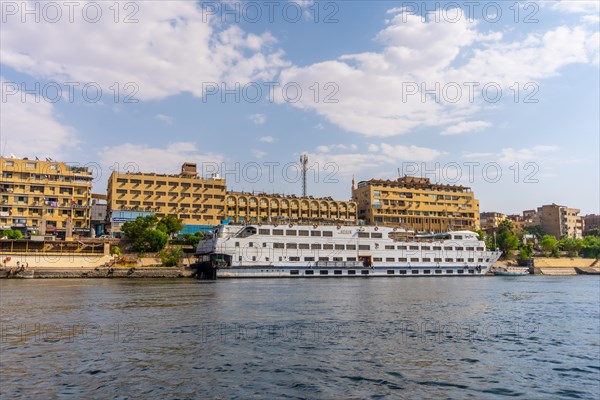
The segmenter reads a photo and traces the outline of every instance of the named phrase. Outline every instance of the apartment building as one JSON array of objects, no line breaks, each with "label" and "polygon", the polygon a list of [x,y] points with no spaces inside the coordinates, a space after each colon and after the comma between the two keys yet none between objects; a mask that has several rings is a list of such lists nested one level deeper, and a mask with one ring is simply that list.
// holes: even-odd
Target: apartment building
[{"label": "apartment building", "polygon": [[496,212],[481,212],[480,215],[480,219],[481,229],[487,232],[492,232],[496,230],[499,226],[501,222],[507,219],[507,217],[505,214]]},{"label": "apartment building", "polygon": [[565,235],[569,237],[582,238],[584,227],[584,220],[579,214],[580,210],[559,205],[553,203],[550,205],[545,205],[538,207],[535,215],[532,219],[534,225],[540,225],[544,232],[559,238]]},{"label": "apartment building", "polygon": [[584,233],[587,234],[590,230],[595,228],[600,229],[600,215],[594,214],[589,214],[583,217],[584,221]]},{"label": "apartment building", "polygon": [[352,201],[338,201],[329,197],[321,198],[289,196],[262,193],[258,194],[231,191],[227,193],[226,208],[226,216],[233,222],[268,222],[313,223],[357,223],[357,204]]},{"label": "apartment building", "polygon": [[204,178],[198,177],[195,163],[183,163],[180,174],[171,175],[152,173],[124,173],[113,171],[109,179],[107,190],[107,209],[110,226],[110,233],[119,235],[122,224],[141,216],[154,214],[160,218],[166,215],[173,215],[181,219],[184,225],[183,232],[192,233],[209,229],[218,224],[225,218],[225,204],[226,189],[225,180],[216,175],[210,178]]},{"label": "apartment building", "polygon": [[368,181],[360,181],[356,188],[353,180],[352,187],[352,198],[358,205],[358,219],[363,220],[368,224],[399,227],[420,232],[441,232],[451,230],[475,230],[480,228],[479,209],[479,201],[475,199],[474,194],[469,187],[453,185],[434,184],[427,178],[405,176],[394,180],[384,180],[372,179]]},{"label": "apartment building", "polygon": [[51,160],[7,158],[1,157],[0,162],[0,172],[2,177],[0,183],[0,229],[18,229],[24,232],[38,231],[42,235],[53,234],[63,237],[70,237],[74,234],[82,236],[89,236],[90,230],[90,205],[92,181],[92,173],[88,168],[68,163]]}]

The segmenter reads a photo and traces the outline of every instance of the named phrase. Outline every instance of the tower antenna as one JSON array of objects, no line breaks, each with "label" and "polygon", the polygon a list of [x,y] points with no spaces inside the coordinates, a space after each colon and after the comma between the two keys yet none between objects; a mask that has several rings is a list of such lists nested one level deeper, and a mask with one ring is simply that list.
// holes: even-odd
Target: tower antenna
[{"label": "tower antenna", "polygon": [[302,171],[302,195],[303,197],[307,197],[307,180],[308,158],[308,154],[304,154],[300,156],[300,160]]}]

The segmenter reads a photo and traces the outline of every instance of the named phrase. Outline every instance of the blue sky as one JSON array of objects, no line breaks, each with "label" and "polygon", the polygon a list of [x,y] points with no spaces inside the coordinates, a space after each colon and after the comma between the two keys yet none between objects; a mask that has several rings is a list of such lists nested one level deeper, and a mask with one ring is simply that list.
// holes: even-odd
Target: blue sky
[{"label": "blue sky", "polygon": [[483,210],[516,213],[552,202],[582,209],[582,214],[599,213],[599,2],[578,0],[534,2],[404,2],[400,1],[288,2],[162,2],[78,2],[70,10],[59,1],[54,8],[35,2],[24,3],[3,1],[0,44],[2,91],[1,136],[2,154],[23,157],[48,157],[91,166],[99,172],[93,191],[103,192],[112,169],[176,174],[183,161],[196,161],[204,174],[217,170],[227,178],[229,189],[299,194],[298,157],[303,153],[310,155],[309,191],[312,195],[349,199],[352,176],[358,181],[373,178],[393,179],[405,171],[443,183],[472,186]]}]

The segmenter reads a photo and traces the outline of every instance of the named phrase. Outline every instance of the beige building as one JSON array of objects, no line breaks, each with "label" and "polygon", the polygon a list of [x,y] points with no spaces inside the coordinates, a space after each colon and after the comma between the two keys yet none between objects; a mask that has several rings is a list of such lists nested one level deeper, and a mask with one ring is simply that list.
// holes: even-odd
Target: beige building
[{"label": "beige building", "polygon": [[262,194],[256,194],[241,192],[227,192],[226,215],[233,222],[265,222],[269,221],[274,222],[280,221],[298,223],[304,222],[315,223],[356,223],[357,211],[356,203],[351,201],[336,201],[329,197],[323,198],[303,197]]},{"label": "beige building", "polygon": [[88,237],[90,226],[90,204],[92,181],[92,172],[87,168],[47,159],[47,161],[1,157],[0,162],[0,170],[2,177],[0,184],[0,229],[7,229],[12,228],[24,231],[38,231],[42,234],[55,234],[70,237],[72,233]]},{"label": "beige building", "polygon": [[600,215],[594,214],[589,214],[583,217],[584,221],[584,233],[588,233],[590,229],[599,228],[600,230]]},{"label": "beige building", "polygon": [[181,219],[185,225],[184,232],[192,233],[220,224],[225,217],[225,201],[226,189],[225,180],[217,176],[205,179],[197,175],[196,164],[190,163],[184,163],[180,174],[170,175],[151,173],[123,173],[113,172],[110,177],[107,189],[107,209],[111,233],[118,235],[122,224],[139,216],[154,214],[160,218],[166,215],[173,215]]},{"label": "beige building", "polygon": [[434,184],[427,178],[405,176],[394,180],[373,180],[359,182],[357,187],[352,187],[352,199],[358,204],[358,218],[367,224],[400,227],[421,232],[441,232],[451,230],[475,230],[480,228],[479,211],[479,204],[470,188],[462,186]]},{"label": "beige building", "polygon": [[584,225],[583,218],[579,214],[580,210],[554,204],[538,207],[532,225],[540,225],[544,232],[553,236],[559,238],[565,235],[569,237],[581,238],[583,233]]},{"label": "beige building", "polygon": [[499,226],[501,222],[507,219],[507,217],[505,214],[496,212],[481,212],[480,215],[480,219],[481,229],[487,232],[495,231]]}]

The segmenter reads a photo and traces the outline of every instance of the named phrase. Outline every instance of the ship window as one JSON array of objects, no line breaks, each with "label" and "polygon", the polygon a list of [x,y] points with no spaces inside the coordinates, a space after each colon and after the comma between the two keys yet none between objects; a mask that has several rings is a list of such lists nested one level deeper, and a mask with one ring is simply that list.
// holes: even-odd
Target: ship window
[{"label": "ship window", "polygon": [[265,260],[268,261],[269,261],[269,257],[266,257]]},{"label": "ship window", "polygon": [[408,274],[407,273],[407,271],[405,270],[401,270],[398,272],[402,275]]},{"label": "ship window", "polygon": [[403,246],[398,246],[398,250],[406,250],[407,248],[407,246],[401,245]]},{"label": "ship window", "polygon": [[267,247],[267,243],[265,242],[263,242],[262,245],[263,248],[266,248]]},{"label": "ship window", "polygon": [[342,244],[336,244],[335,247],[336,250],[344,250],[344,245]]},{"label": "ship window", "polygon": [[435,270],[435,274],[442,274],[442,270]]},{"label": "ship window", "polygon": [[395,271],[393,270],[387,270],[387,274],[390,275],[394,275]]},{"label": "ship window", "polygon": [[422,261],[425,262],[429,262],[432,260],[429,258],[423,258]]},{"label": "ship window", "polygon": [[321,231],[311,231],[311,236],[321,236]]},{"label": "ship window", "polygon": [[453,250],[453,247],[444,247],[444,250],[449,251]]},{"label": "ship window", "polygon": [[312,244],[311,247],[311,249],[321,249],[321,244]]},{"label": "ship window", "polygon": [[458,274],[463,274],[464,272],[464,270],[460,269],[458,270],[457,271]]},{"label": "ship window", "polygon": [[457,257],[456,262],[464,262],[464,258],[458,258]]},{"label": "ship window", "polygon": [[299,249],[308,249],[310,248],[309,244],[305,243],[300,243],[299,245]]},{"label": "ship window", "polygon": [[273,229],[273,233],[271,234],[276,235],[283,235],[283,230],[281,229]]},{"label": "ship window", "polygon": [[413,262],[419,262],[419,258],[411,258],[410,261]]},{"label": "ship window", "polygon": [[446,273],[449,274],[453,274],[453,270],[447,270]]},{"label": "ship window", "polygon": [[356,250],[356,245],[351,244],[347,244],[349,245],[346,245],[346,250]]},{"label": "ship window", "polygon": [[284,244],[282,243],[273,243],[273,248],[279,249],[283,249],[284,248]]},{"label": "ship window", "polygon": [[358,237],[361,238],[369,238],[369,233],[367,232],[358,232]]},{"label": "ship window", "polygon": [[268,229],[259,229],[259,234],[264,235],[270,235],[270,230]]},{"label": "ship window", "polygon": [[329,250],[333,249],[333,244],[324,244],[323,247],[324,250]]},{"label": "ship window", "polygon": [[323,231],[322,234],[322,236],[327,237],[331,237],[333,236],[333,232],[331,231]]},{"label": "ship window", "polygon": [[474,259],[472,258],[468,258],[467,261],[470,262],[474,262]]},{"label": "ship window", "polygon": [[248,246],[249,244],[249,247],[253,247],[253,242],[249,242]]},{"label": "ship window", "polygon": [[462,240],[463,238],[463,236],[461,235],[456,235],[455,234],[454,239],[458,240]]},{"label": "ship window", "polygon": [[361,273],[363,275],[368,275],[369,273],[369,271],[367,270],[362,270]]},{"label": "ship window", "polygon": [[334,274],[337,275],[342,275],[342,271],[340,270],[334,270]]},{"label": "ship window", "polygon": [[463,249],[463,247],[456,247],[455,250],[460,251],[464,250]]},{"label": "ship window", "polygon": [[297,244],[295,243],[287,243],[286,246],[286,248],[291,249],[297,249]]},{"label": "ship window", "polygon": [[279,260],[281,263],[282,259],[282,256],[279,256]]},{"label": "ship window", "polygon": [[287,230],[286,233],[287,236],[297,236],[297,231],[295,230]]},{"label": "ship window", "polygon": [[371,233],[371,238],[382,238],[382,233],[377,233],[373,232],[375,233]]},{"label": "ship window", "polygon": [[309,236],[308,231],[306,230],[299,230],[298,233],[299,236]]},{"label": "ship window", "polygon": [[306,270],[305,273],[305,275],[314,275],[314,271],[312,270]]},{"label": "ship window", "polygon": [[304,257],[304,261],[314,261],[314,257]]},{"label": "ship window", "polygon": [[418,250],[419,248],[419,246],[410,246],[410,248],[409,246],[410,250]]},{"label": "ship window", "polygon": [[238,259],[239,262],[243,261],[242,260],[242,256],[239,256]]},{"label": "ship window", "polygon": [[398,261],[402,262],[406,262],[407,260],[407,258],[406,258],[402,257],[404,258],[399,258]]},{"label": "ship window", "polygon": [[379,257],[375,257],[374,259],[373,257],[373,261],[377,262],[381,262],[382,260],[383,259]]},{"label": "ship window", "polygon": [[434,246],[433,249],[435,252],[436,250],[439,251],[443,249],[439,246]]},{"label": "ship window", "polygon": [[483,262],[483,259],[482,258],[478,258],[478,262]]},{"label": "ship window", "polygon": [[354,270],[348,270],[347,274],[350,275],[355,275],[356,273],[356,271]]},{"label": "ship window", "polygon": [[300,261],[300,257],[290,257],[289,260],[292,261]]},{"label": "ship window", "polygon": [[430,270],[424,270],[423,273],[426,274],[430,274]]},{"label": "ship window", "polygon": [[235,247],[239,247],[239,242],[235,242]]},{"label": "ship window", "polygon": [[320,257],[319,256],[318,261],[329,261],[329,258],[327,257]]},{"label": "ship window", "polygon": [[370,245],[359,245],[359,250],[370,250]]},{"label": "ship window", "polygon": [[256,256],[252,256],[252,261],[256,261]]},{"label": "ship window", "polygon": [[394,246],[392,245],[385,245],[385,250],[394,250]]},{"label": "ship window", "polygon": [[299,275],[299,270],[291,270],[290,273],[290,275]]},{"label": "ship window", "polygon": [[395,260],[395,258],[391,257],[393,258],[388,257],[387,259],[386,257],[386,262],[394,262]]},{"label": "ship window", "polygon": [[418,270],[411,270],[411,274],[415,274],[415,275],[419,273]]},{"label": "ship window", "polygon": [[479,251],[483,251],[485,249],[482,247],[477,247],[478,252]]},{"label": "ship window", "polygon": [[343,258],[342,257],[333,257],[333,261],[341,261],[339,262],[343,261]]},{"label": "ship window", "polygon": [[431,250],[430,246],[423,246],[422,245],[421,250]]},{"label": "ship window", "polygon": [[474,274],[474,270],[470,269],[468,270],[469,274]]},{"label": "ship window", "polygon": [[347,257],[347,259],[345,260],[350,261],[356,261],[356,258],[354,257]]},{"label": "ship window", "polygon": [[446,258],[445,261],[448,262],[452,262],[455,261],[451,258]]},{"label": "ship window", "polygon": [[473,251],[476,249],[473,247],[466,247],[466,250],[469,251]]}]

